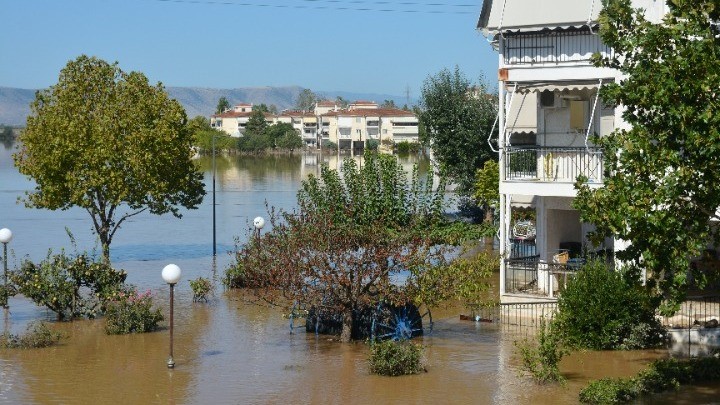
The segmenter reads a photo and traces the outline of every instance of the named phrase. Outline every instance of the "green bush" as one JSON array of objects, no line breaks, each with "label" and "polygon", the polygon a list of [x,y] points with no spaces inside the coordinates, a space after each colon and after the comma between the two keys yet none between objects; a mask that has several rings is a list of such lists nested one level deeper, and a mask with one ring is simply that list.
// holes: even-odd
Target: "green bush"
[{"label": "green bush", "polygon": [[627,402],[637,398],[640,394],[640,388],[635,379],[609,378],[593,381],[579,393],[579,398],[582,403],[597,404],[611,404]]},{"label": "green bush", "polygon": [[[470,241],[477,241],[486,236],[493,236],[495,233],[495,229],[492,225],[486,224],[473,224],[460,221],[452,221],[454,222],[439,223],[431,226],[429,230],[429,236],[433,243],[453,245],[458,246]],[[421,232],[428,232],[428,231],[423,229]]]},{"label": "green bush", "polygon": [[156,330],[159,322],[164,319],[159,309],[152,310],[153,301],[150,290],[140,295],[133,287],[126,291],[122,292],[118,295],[117,299],[109,303],[106,313],[106,332],[109,334],[118,334],[141,333],[150,332]]},{"label": "green bush", "polygon": [[22,335],[15,335],[5,332],[0,335],[0,348],[39,348],[48,347],[56,344],[61,340],[67,336],[62,333],[54,331],[48,328],[47,324],[43,322],[29,324],[26,332]]},{"label": "green bush", "polygon": [[83,316],[92,318],[103,312],[106,301],[118,294],[127,274],[121,270],[114,270],[108,263],[97,261],[83,254],[72,257],[62,252],[53,256],[49,251],[47,258],[37,265],[29,260],[23,261],[20,270],[10,275],[19,292],[40,306],[44,306],[57,314],[58,319],[72,318]]},{"label": "green bush", "polygon": [[610,349],[634,349],[659,346],[664,340],[664,330],[655,318],[655,311],[659,304],[659,298],[651,294],[639,281],[639,272],[631,267],[618,271],[614,271],[601,261],[594,260],[583,266],[570,281],[558,300],[557,331],[562,334],[567,344],[572,347],[597,350]]},{"label": "green bush", "polygon": [[371,373],[386,376],[395,376],[417,374],[425,370],[423,363],[423,347],[406,340],[401,341],[388,340],[372,343],[370,347],[369,365]]},{"label": "green bush", "polygon": [[6,287],[6,285],[0,285],[0,307],[7,307],[9,297],[15,296],[17,292],[15,287],[13,284],[9,283]]},{"label": "green bush", "polygon": [[207,279],[202,277],[198,277],[197,279],[190,281],[190,286],[193,292],[193,301],[198,302],[202,301],[207,302],[208,300],[208,295],[212,292],[213,288],[211,281]]},{"label": "green bush", "polygon": [[337,150],[338,146],[337,143],[327,140],[323,140],[322,143],[322,148],[324,149],[333,150]]},{"label": "green bush", "polygon": [[536,342],[531,342],[528,338],[514,343],[519,351],[521,361],[523,370],[533,377],[538,383],[563,382],[564,378],[559,371],[559,363],[563,356],[568,353],[563,344],[559,335],[555,330],[553,322],[547,323],[544,318],[541,318]]},{"label": "green bush", "polygon": [[369,139],[368,141],[367,139],[366,145],[367,149],[373,151],[377,151],[380,144],[378,140],[373,139]]},{"label": "green bush", "polygon": [[657,360],[650,364],[648,369],[640,372],[636,377],[624,379],[604,379],[593,381],[579,393],[580,402],[595,404],[607,404],[629,402],[644,394],[660,392],[677,389],[683,384],[702,383],[720,381],[720,359],[716,357],[709,357],[705,358],[694,358],[682,360],[674,359]]}]

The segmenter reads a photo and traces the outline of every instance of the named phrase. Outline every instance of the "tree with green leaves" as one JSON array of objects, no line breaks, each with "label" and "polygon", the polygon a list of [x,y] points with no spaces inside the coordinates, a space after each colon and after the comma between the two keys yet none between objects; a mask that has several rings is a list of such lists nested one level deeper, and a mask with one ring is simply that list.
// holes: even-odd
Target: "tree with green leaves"
[{"label": "tree with green leaves", "polygon": [[345,159],[340,172],[323,166],[319,177],[309,176],[298,193],[298,209],[294,212],[281,212],[270,217],[271,227],[266,233],[240,248],[236,254],[236,262],[226,275],[226,285],[250,287],[261,301],[283,306],[297,304],[317,312],[337,314],[342,320],[341,341],[351,340],[355,320],[366,307],[376,308],[380,299],[395,303],[403,303],[412,300],[411,289],[406,290],[390,281],[410,269],[414,275],[443,264],[447,259],[445,248],[432,246],[426,232],[408,232],[412,225],[442,220],[444,181],[437,190],[432,190],[432,177],[420,178],[415,170],[410,181],[395,157],[366,152],[362,168],[351,158]]},{"label": "tree with green leaves", "polygon": [[122,72],[117,63],[111,64],[97,58],[83,55],[70,62],[61,70],[58,83],[48,89],[37,92],[26,127],[20,136],[21,150],[13,156],[19,172],[33,179],[36,185],[34,190],[27,193],[25,203],[27,207],[57,210],[79,207],[88,212],[100,241],[105,259],[109,261],[111,243],[116,232],[127,219],[146,211],[157,215],[169,213],[181,218],[179,207],[197,208],[205,194],[201,175],[191,159],[192,137],[187,128],[185,111],[177,101],[169,98],[162,84],[151,85],[141,72]]},{"label": "tree with green leaves", "polygon": [[203,153],[211,152],[213,147],[213,138],[214,138],[216,150],[223,151],[231,151],[237,149],[237,140],[221,130],[211,127],[210,122],[207,117],[201,116],[196,116],[188,121],[187,127],[193,138],[193,146],[197,148]]},{"label": "tree with green leaves", "polygon": [[344,98],[340,96],[337,96],[335,102],[338,108],[342,109],[346,109],[348,107],[349,103],[349,101]]},{"label": "tree with green leaves", "polygon": [[294,130],[290,131],[286,131],[281,137],[277,139],[276,143],[276,147],[288,150],[292,152],[296,149],[301,149],[305,144],[299,134]]},{"label": "tree with green leaves", "polygon": [[265,113],[260,110],[253,109],[251,114],[246,125],[244,134],[245,136],[254,135],[260,135],[264,134],[268,127],[265,117]]},{"label": "tree with green leaves", "polygon": [[473,196],[485,213],[484,223],[493,223],[493,217],[494,207],[497,207],[499,203],[499,166],[497,162],[493,160],[487,160],[482,169],[477,170]]},{"label": "tree with green leaves", "polygon": [[387,100],[386,98],[380,106],[380,108],[397,108],[394,101],[392,100]]},{"label": "tree with green leaves", "polygon": [[[623,117],[630,129],[619,128],[608,136],[593,140],[603,149],[604,169],[604,188],[594,189],[584,181],[579,181],[575,207],[581,211],[582,220],[597,225],[592,239],[598,242],[608,235],[630,242],[628,247],[616,253],[618,258],[643,268],[651,278],[649,286],[656,285],[670,302],[664,310],[674,310],[687,291],[691,258],[700,254],[709,243],[719,246],[720,228],[712,223],[719,220],[720,194],[716,191],[720,180],[720,56],[720,40],[717,23],[720,19],[720,4],[714,0],[668,0],[669,12],[660,25],[646,20],[641,11],[632,9],[631,0],[615,0],[607,3],[600,15],[602,41],[614,49],[614,54],[606,59],[595,58],[596,65],[618,69],[625,76],[621,82],[605,84],[600,92],[605,103],[624,106]],[[695,280],[702,287],[701,277]]]},{"label": "tree with green leaves", "polygon": [[268,106],[267,104],[263,103],[261,103],[261,104],[253,106],[253,111],[259,111],[272,114],[277,114],[278,110],[276,105],[272,104]]},{"label": "tree with green leaves", "polygon": [[306,111],[311,111],[319,99],[317,95],[309,89],[303,89],[298,96],[296,100],[295,107],[297,110]]},{"label": "tree with green leaves", "polygon": [[218,101],[218,103],[216,109],[216,114],[220,114],[229,109],[231,106],[229,102],[226,97],[222,96]]},{"label": "tree with green leaves", "polygon": [[[487,95],[486,83],[473,84],[456,66],[454,70],[444,69],[433,76],[428,77],[423,84],[419,116],[421,127],[425,132],[438,163],[447,170],[448,177],[458,185],[458,191],[465,196],[471,194],[476,172],[488,160],[496,158],[486,141],[497,114],[497,99]],[[475,87],[480,91],[472,91]]]}]

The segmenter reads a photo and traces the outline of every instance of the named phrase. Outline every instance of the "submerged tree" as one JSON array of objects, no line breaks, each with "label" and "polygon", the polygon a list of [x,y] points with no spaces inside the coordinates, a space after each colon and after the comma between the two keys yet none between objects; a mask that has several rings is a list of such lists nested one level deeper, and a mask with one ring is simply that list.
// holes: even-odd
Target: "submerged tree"
[{"label": "submerged tree", "polygon": [[601,93],[606,104],[624,106],[623,117],[630,129],[618,129],[610,135],[595,140],[603,149],[604,165],[604,187],[597,190],[580,181],[575,206],[582,211],[582,219],[598,226],[593,238],[597,241],[611,235],[629,242],[627,249],[617,253],[619,258],[643,267],[672,304],[683,298],[687,288],[691,257],[698,255],[710,241],[718,246],[720,235],[717,225],[720,196],[717,187],[720,181],[720,51],[719,21],[720,7],[717,1],[705,0],[690,1],[674,0],[668,2],[670,11],[661,24],[654,24],[646,20],[640,10],[633,10],[631,0],[608,1],[601,14],[601,37],[615,52],[611,58],[596,60],[598,66],[614,67],[624,74],[622,82],[605,85]]},{"label": "submerged tree", "polygon": [[54,210],[80,207],[88,212],[101,243],[105,259],[109,261],[110,245],[116,232],[125,220],[146,211],[159,215],[169,212],[181,218],[179,207],[196,208],[201,202],[204,194],[202,177],[191,160],[192,137],[187,128],[185,111],[177,101],[170,99],[161,84],[152,86],[141,72],[123,72],[117,65],[84,55],[69,63],[62,70],[57,84],[36,94],[26,128],[20,136],[21,148],[14,158],[19,171],[35,180],[35,190],[27,193],[26,206]]},{"label": "submerged tree", "polygon": [[412,298],[404,287],[395,281],[402,272],[410,269],[411,278],[445,262],[444,249],[432,246],[425,232],[413,232],[413,225],[440,219],[444,185],[433,193],[431,184],[418,180],[416,173],[408,183],[407,176],[394,157],[367,153],[361,169],[353,159],[345,159],[341,173],[323,166],[320,179],[311,175],[298,194],[299,208],[294,212],[284,212],[271,216],[272,230],[242,247],[237,253],[237,264],[228,271],[227,283],[232,286],[251,287],[262,300],[279,305],[299,304],[304,307],[342,315],[342,341],[350,341],[356,316],[367,306],[383,300],[402,304]]},{"label": "submerged tree", "polygon": [[497,112],[497,99],[488,95],[485,84],[474,85],[457,67],[453,71],[445,69],[425,80],[422,90],[421,108],[419,114],[421,129],[425,131],[439,164],[447,170],[448,177],[459,185],[459,191],[466,195],[471,194],[476,172],[487,160],[496,159],[487,142],[488,135],[492,128]]}]

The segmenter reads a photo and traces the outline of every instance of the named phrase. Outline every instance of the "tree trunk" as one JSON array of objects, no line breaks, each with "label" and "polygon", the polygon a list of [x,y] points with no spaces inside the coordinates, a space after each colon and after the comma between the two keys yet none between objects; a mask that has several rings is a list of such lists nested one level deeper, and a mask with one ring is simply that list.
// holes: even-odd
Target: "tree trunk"
[{"label": "tree trunk", "polygon": [[493,210],[488,204],[484,204],[484,208],[483,206],[484,212],[484,223],[492,225],[494,218],[494,214]]},{"label": "tree trunk", "polygon": [[343,315],[342,330],[340,338],[341,342],[345,343],[349,343],[352,339],[352,327],[354,319],[353,313],[352,309],[348,309],[344,311]]}]

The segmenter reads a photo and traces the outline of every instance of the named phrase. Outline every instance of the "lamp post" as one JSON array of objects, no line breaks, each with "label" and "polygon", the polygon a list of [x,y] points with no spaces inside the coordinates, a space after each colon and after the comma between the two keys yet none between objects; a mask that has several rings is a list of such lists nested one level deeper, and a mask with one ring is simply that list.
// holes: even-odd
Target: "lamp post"
[{"label": "lamp post", "polygon": [[213,257],[216,257],[216,201],[215,199],[216,195],[215,191],[216,177],[216,156],[215,139],[216,135],[214,132],[212,135],[212,200],[213,234]]},{"label": "lamp post", "polygon": [[174,368],[175,363],[173,357],[173,323],[174,291],[174,287],[180,279],[181,275],[181,270],[176,264],[169,264],[162,269],[162,279],[170,285],[170,319],[169,323],[170,329],[170,335],[169,358],[167,362],[167,368]]},{"label": "lamp post", "polygon": [[[13,236],[11,231],[7,228],[2,228],[0,231],[0,241],[3,245],[3,258],[4,280],[4,292],[7,293],[8,275],[7,276],[8,268],[7,245],[11,240]],[[5,303],[3,307],[8,308],[7,303]]]},{"label": "lamp post", "polygon": [[265,221],[263,217],[258,216],[254,219],[253,223],[255,230],[255,237],[259,239],[260,234],[260,230],[264,227],[265,223]]}]

